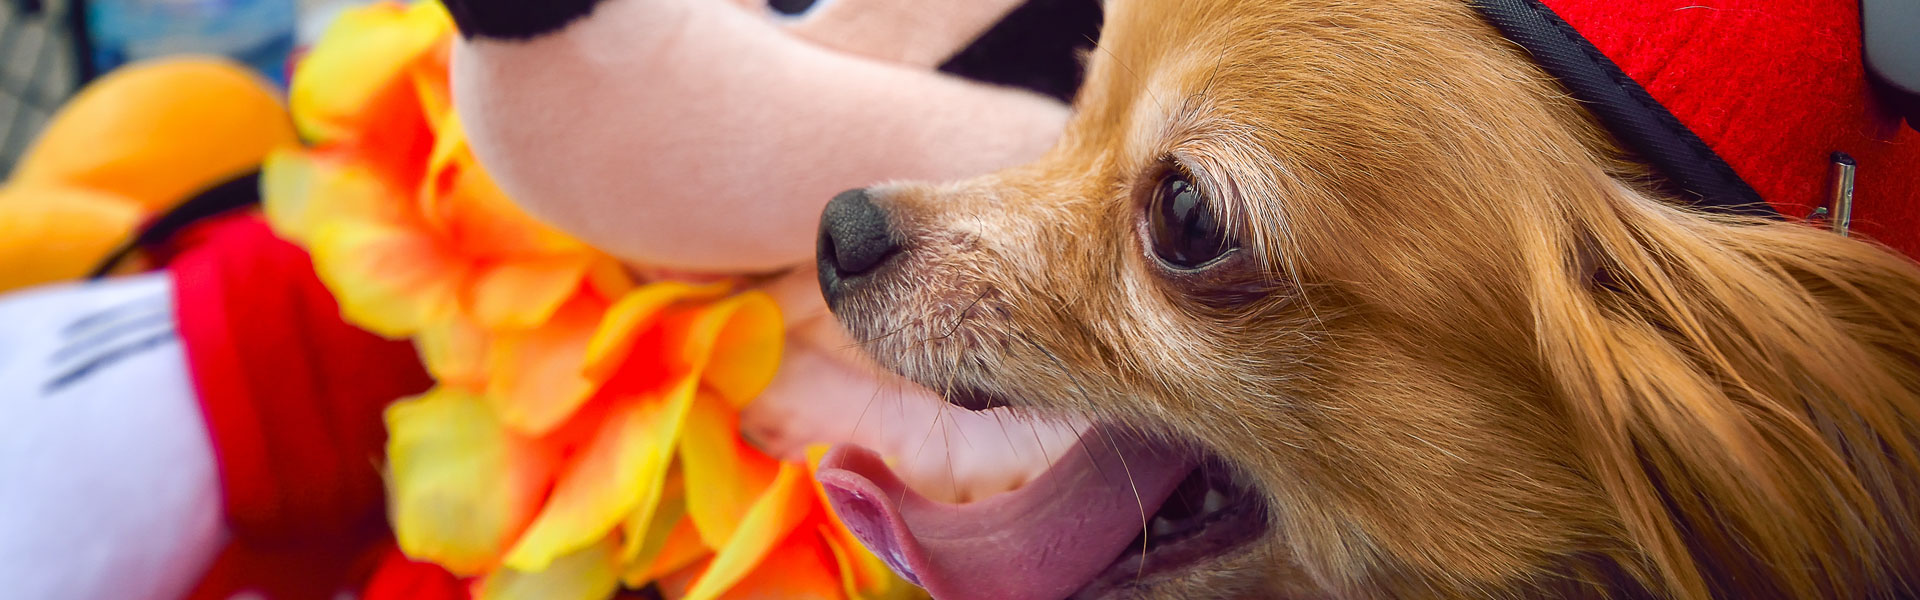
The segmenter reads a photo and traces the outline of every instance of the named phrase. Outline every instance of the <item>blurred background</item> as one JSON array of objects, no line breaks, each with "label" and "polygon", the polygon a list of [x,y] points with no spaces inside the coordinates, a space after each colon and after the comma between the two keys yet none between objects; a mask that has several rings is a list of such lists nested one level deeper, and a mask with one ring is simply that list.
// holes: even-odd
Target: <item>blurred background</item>
[{"label": "blurred background", "polygon": [[0,176],[11,172],[30,142],[43,128],[55,109],[83,84],[127,63],[143,59],[178,54],[219,54],[245,63],[280,85],[284,85],[288,60],[298,48],[313,41],[340,10],[366,0],[0,0]]}]

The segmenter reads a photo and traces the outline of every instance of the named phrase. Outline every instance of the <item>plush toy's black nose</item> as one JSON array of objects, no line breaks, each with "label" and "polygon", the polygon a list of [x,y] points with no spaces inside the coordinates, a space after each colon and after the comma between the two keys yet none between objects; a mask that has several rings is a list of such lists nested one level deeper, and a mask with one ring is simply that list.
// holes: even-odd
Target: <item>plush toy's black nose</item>
[{"label": "plush toy's black nose", "polygon": [[823,294],[830,300],[836,298],[845,287],[866,274],[875,270],[898,252],[899,247],[888,223],[887,214],[875,204],[866,189],[853,189],[839,194],[828,203],[823,213],[817,248],[817,258]]}]

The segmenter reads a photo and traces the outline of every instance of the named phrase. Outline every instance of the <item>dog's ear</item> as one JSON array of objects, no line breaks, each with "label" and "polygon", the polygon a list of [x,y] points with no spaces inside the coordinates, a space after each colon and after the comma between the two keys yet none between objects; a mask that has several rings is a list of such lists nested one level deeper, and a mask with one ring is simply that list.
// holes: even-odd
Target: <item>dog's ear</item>
[{"label": "dog's ear", "polygon": [[1706,216],[1673,207],[1616,184],[1593,201],[1569,210],[1566,239],[1535,284],[1534,310],[1542,352],[1588,468],[1612,501],[1638,556],[1629,559],[1652,588],[1678,598],[1741,597],[1839,597],[1895,589],[1900,570],[1919,563],[1920,437],[1920,267],[1893,252],[1810,227]]}]

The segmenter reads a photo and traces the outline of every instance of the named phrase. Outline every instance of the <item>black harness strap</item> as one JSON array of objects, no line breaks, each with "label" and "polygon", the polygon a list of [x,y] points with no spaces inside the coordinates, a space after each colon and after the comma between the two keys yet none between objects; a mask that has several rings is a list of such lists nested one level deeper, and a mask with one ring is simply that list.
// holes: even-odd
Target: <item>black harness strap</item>
[{"label": "black harness strap", "polygon": [[1470,4],[1509,40],[1523,48],[1547,72],[1568,89],[1572,96],[1586,106],[1621,143],[1648,163],[1682,196],[1692,198],[1691,207],[1734,214],[1778,217],[1778,213],[1714,151],[1581,34],[1538,0],[1470,0]]}]

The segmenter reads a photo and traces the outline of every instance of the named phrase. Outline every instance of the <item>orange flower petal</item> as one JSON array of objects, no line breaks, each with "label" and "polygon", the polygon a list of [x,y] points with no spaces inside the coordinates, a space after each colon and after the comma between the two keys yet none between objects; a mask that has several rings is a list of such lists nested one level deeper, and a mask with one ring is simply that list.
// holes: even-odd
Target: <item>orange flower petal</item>
[{"label": "orange flower petal", "polygon": [[594,392],[598,385],[583,375],[584,361],[589,343],[604,312],[603,304],[588,295],[578,294],[559,308],[547,322],[534,329],[496,334],[487,360],[492,378],[488,383],[487,397],[508,427],[516,431],[533,436],[544,435],[572,415]]},{"label": "orange flower petal", "polygon": [[737,409],[743,407],[767,387],[777,370],[783,346],[783,324],[779,309],[770,296],[760,291],[750,291],[736,296],[714,308],[711,318],[702,320],[701,326],[714,328],[697,332],[688,348],[689,352],[706,351],[702,377],[704,381]]},{"label": "orange flower petal", "polygon": [[804,465],[784,464],[770,487],[742,519],[732,539],[718,551],[713,560],[688,591],[687,598],[697,600],[715,599],[745,578],[784,539],[819,506],[806,480],[808,470]]},{"label": "orange flower petal", "polygon": [[446,388],[436,388],[424,395],[399,401],[387,408],[390,510],[399,547],[411,557],[434,561],[461,575],[474,575],[495,565],[502,550],[533,517],[550,481],[551,459],[526,440],[505,431],[477,397]]},{"label": "orange flower petal", "polygon": [[601,297],[611,302],[623,297],[634,290],[637,284],[621,263],[609,257],[602,256],[595,259],[591,264],[586,277],[589,288]]},{"label": "orange flower petal", "polygon": [[702,558],[680,569],[662,574],[654,580],[654,584],[665,600],[684,600],[690,587],[706,570],[711,562],[711,558]]},{"label": "orange flower petal", "polygon": [[756,565],[753,570],[719,597],[724,600],[826,600],[848,597],[837,572],[838,557],[811,531],[795,531],[788,539]]},{"label": "orange flower petal", "polygon": [[[711,555],[712,550],[704,544],[692,522],[684,518],[684,508],[679,511],[683,518],[669,519],[656,519],[654,524],[648,527],[646,537],[638,554],[628,563],[629,569],[623,580],[629,587],[639,588],[675,572],[682,570]],[[662,510],[667,510],[663,503]]]},{"label": "orange flower petal", "polygon": [[663,490],[663,483],[677,439],[693,399],[693,381],[676,386],[666,397],[618,398],[589,447],[560,478],[546,506],[504,560],[509,567],[525,571],[539,571],[556,558],[599,540],[639,506],[658,506]]},{"label": "orange flower petal", "polygon": [[449,318],[457,307],[457,286],[465,276],[466,265],[429,239],[397,226],[371,222],[343,221],[326,223],[315,231],[310,249],[317,274],[339,301],[342,313],[350,322],[375,333],[392,338],[410,335],[426,324]]},{"label": "orange flower petal", "polygon": [[611,537],[555,560],[546,568],[537,572],[526,572],[504,569],[491,573],[480,583],[477,598],[481,600],[604,600],[613,596],[619,586],[619,579],[614,560],[617,544]]},{"label": "orange flower petal", "polygon": [[689,515],[707,546],[720,548],[733,536],[742,516],[746,514],[770,484],[779,468],[779,462],[763,455],[744,443],[738,435],[738,415],[723,399],[703,389],[696,397],[681,438],[679,458],[687,487],[686,498]]},{"label": "orange flower petal", "polygon": [[410,109],[417,114],[419,107],[409,81],[403,78],[411,62],[426,54],[437,45],[446,43],[452,22],[438,2],[418,2],[409,7],[398,4],[378,4],[342,13],[298,65],[290,86],[289,100],[299,131],[310,140],[323,143],[353,136],[357,132],[378,131],[380,125],[393,125],[381,114]]},{"label": "orange flower petal", "polygon": [[523,211],[500,189],[473,156],[456,114],[446,116],[447,124],[436,129],[438,135],[428,158],[426,175],[420,183],[418,203],[420,212],[465,254],[479,258],[496,258],[514,256],[588,255],[593,253],[586,245],[535,219]]},{"label": "orange flower petal", "polygon": [[831,523],[822,523],[817,528],[817,534],[821,543],[825,545],[832,554],[839,575],[843,593],[849,598],[864,598],[862,591],[863,587],[858,570],[853,561],[858,559],[838,539]]},{"label": "orange flower petal", "polygon": [[662,318],[667,307],[679,302],[714,298],[726,292],[725,284],[697,285],[679,282],[667,281],[645,285],[634,290],[618,300],[607,312],[589,347],[586,371],[597,380],[604,381],[624,366],[637,340]]},{"label": "orange flower petal", "polygon": [[414,340],[424,363],[440,384],[475,391],[484,390],[488,377],[486,366],[487,334],[468,319],[456,316],[442,322],[423,327]]},{"label": "orange flower petal", "polygon": [[480,271],[470,287],[471,299],[468,305],[480,326],[490,329],[523,329],[535,327],[549,320],[561,304],[579,290],[590,261],[586,256],[506,262]]}]

